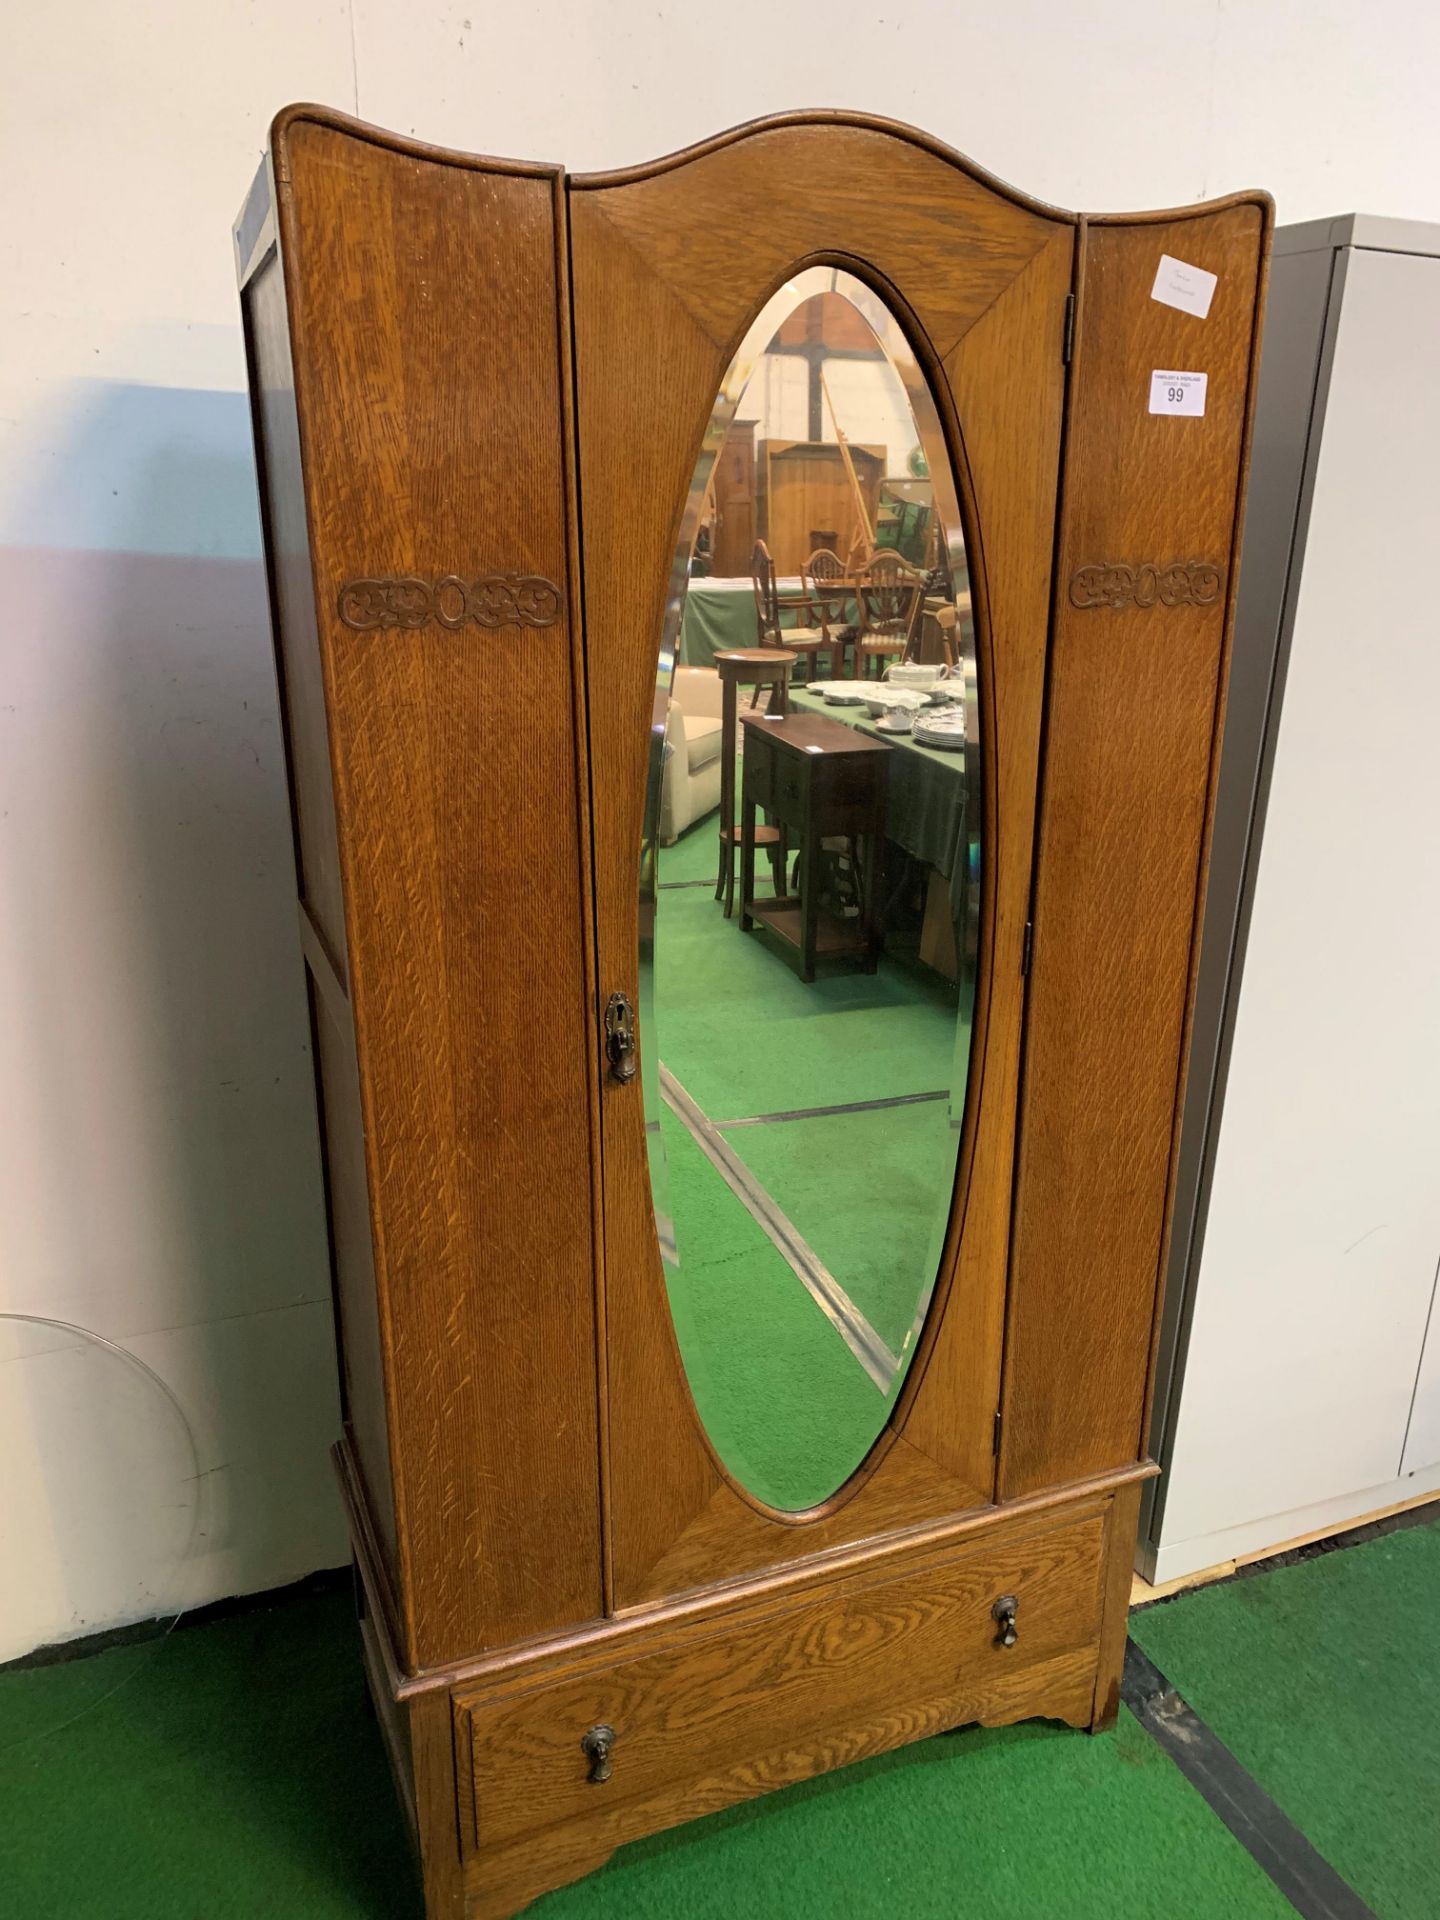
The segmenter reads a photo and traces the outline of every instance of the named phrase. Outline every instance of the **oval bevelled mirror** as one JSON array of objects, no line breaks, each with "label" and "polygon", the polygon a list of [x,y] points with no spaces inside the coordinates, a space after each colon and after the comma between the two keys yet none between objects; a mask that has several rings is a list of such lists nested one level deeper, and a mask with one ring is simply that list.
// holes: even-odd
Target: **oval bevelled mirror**
[{"label": "oval bevelled mirror", "polygon": [[852,1475],[882,1430],[911,1363],[934,1289],[951,1212],[969,1075],[979,908],[980,794],[974,631],[958,493],[933,397],[900,325],[876,293],[852,275],[828,266],[801,271],[765,305],[731,364],[708,426],[688,494],[660,646],[641,884],[641,1057],[653,1198],[670,1306],[693,1398],[715,1454],[753,1498],[788,1513],[820,1505]]}]

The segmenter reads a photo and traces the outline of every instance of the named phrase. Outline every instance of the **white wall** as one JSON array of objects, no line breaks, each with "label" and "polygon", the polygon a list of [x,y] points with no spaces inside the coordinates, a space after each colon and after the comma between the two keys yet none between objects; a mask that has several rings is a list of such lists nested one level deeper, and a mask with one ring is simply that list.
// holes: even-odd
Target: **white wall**
[{"label": "white wall", "polygon": [[0,126],[7,215],[0,236],[0,540],[8,588],[0,630],[0,1308],[74,1322],[132,1350],[170,1387],[183,1414],[111,1350],[12,1322],[0,1339],[0,1657],[166,1606],[274,1584],[345,1555],[325,1454],[336,1416],[301,981],[228,230],[278,105],[311,97],[438,142],[592,169],[653,157],[752,115],[799,105],[858,106],[921,124],[1042,198],[1089,209],[1163,206],[1259,183],[1289,221],[1352,208],[1440,216],[1440,125],[1431,90],[1440,50],[1440,16],[1430,4],[1146,4],[960,6],[953,0],[835,0],[823,11],[742,0],[724,7],[568,4],[407,6],[393,0],[162,0],[72,4],[8,9],[0,39]]}]

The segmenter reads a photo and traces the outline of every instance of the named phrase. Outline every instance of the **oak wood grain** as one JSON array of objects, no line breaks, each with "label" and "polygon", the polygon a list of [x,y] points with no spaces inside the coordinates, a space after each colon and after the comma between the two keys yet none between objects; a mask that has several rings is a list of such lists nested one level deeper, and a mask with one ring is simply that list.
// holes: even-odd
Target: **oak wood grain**
[{"label": "oak wood grain", "polygon": [[[548,1634],[417,1673],[403,1671],[397,1655],[392,1659],[392,1684],[397,1698],[409,1698],[423,1691],[514,1684],[531,1668],[594,1658],[613,1662],[642,1645],[656,1629],[712,1631],[715,1620],[738,1618],[779,1603],[805,1605],[838,1580],[869,1573],[891,1572],[917,1559],[969,1549],[999,1539],[1004,1532],[1038,1523],[1057,1524],[1082,1512],[1101,1509],[1114,1492],[1157,1475],[1159,1468],[1149,1462],[1004,1504],[889,1529],[865,1540],[839,1543],[823,1553],[778,1564],[754,1575],[715,1583],[554,1634]],[[372,1599],[381,1593],[373,1535],[355,1527],[354,1503],[342,1477],[351,1518],[355,1557]]]},{"label": "oak wood grain", "polygon": [[[277,250],[258,268],[244,289],[242,300],[262,522],[298,882],[301,899],[343,985],[345,942],[339,849],[322,662],[316,625],[315,594],[283,267]],[[255,186],[268,185],[268,169]]]},{"label": "oak wood grain", "polygon": [[[280,219],[345,902],[344,950],[354,1021],[391,1443],[405,1665],[422,1666],[595,1615],[602,1608],[596,1403],[589,972],[583,916],[582,770],[575,721],[554,173],[443,165],[339,126],[291,114],[276,139]],[[563,616],[548,626],[388,625],[357,632],[337,597],[350,580],[473,578],[511,572],[555,582]],[[521,728],[498,693],[504,686],[534,688]]]},{"label": "oak wood grain", "polygon": [[[417,1830],[430,1915],[498,1917],[599,1864],[618,1843],[956,1723],[1041,1713],[1097,1728],[1113,1719],[1123,1647],[1156,1288],[1166,1223],[1228,637],[1269,204],[1253,195],[1179,214],[1082,221],[1025,199],[913,130],[837,112],[763,122],[642,168],[567,183],[558,169],[447,153],[303,107],[281,116],[237,242],[320,1080],[347,1408],[339,1464],[363,1586],[365,1664]],[[982,700],[983,920],[970,1100],[935,1301],[890,1424],[849,1485],[809,1515],[773,1514],[736,1487],[711,1450],[689,1397],[656,1252],[639,1092],[598,1078],[600,997],[637,986],[637,868],[658,635],[684,496],[719,379],[755,310],[793,268],[827,259],[867,278],[900,315],[933,389],[965,506]],[[1070,595],[1079,568],[1217,567],[1224,591],[1162,605]],[[1149,299],[1162,250],[1220,274],[1208,322]],[[540,581],[531,625],[478,623],[452,580]],[[1145,413],[1154,366],[1210,372],[1203,421]],[[588,1784],[579,1735],[602,1719],[618,1730],[611,1782]],[[998,1648],[990,1609],[1002,1591],[1020,1598],[1018,1645]],[[1062,324],[1072,289],[1080,304],[1067,403]],[[494,694],[501,684],[527,690],[523,729]],[[1004,1392],[998,1482],[991,1415]]]},{"label": "oak wood grain", "polygon": [[[1049,687],[1008,1327],[1000,1488],[1006,1497],[1138,1457],[1164,1233],[1217,729],[1221,710],[1260,281],[1269,227],[1269,203],[1254,200],[1174,220],[1092,225],[1085,231]],[[1075,606],[1066,585],[1082,566],[1213,564],[1226,586],[1209,604]],[[1150,298],[1162,251],[1220,276],[1206,321]],[[1207,371],[1208,403],[1201,419],[1148,413],[1152,369]]]},{"label": "oak wood grain", "polygon": [[[989,1548],[921,1563],[903,1574],[843,1582],[807,1608],[796,1607],[609,1666],[553,1676],[536,1688],[495,1698],[457,1693],[458,1748],[473,1788],[475,1832],[480,1849],[501,1848],[559,1826],[581,1824],[613,1844],[972,1719],[996,1723],[1028,1713],[1043,1699],[1046,1712],[1084,1724],[1093,1698],[1104,1518],[1094,1511],[1060,1525],[1012,1528]],[[601,1787],[590,1781],[580,1737],[601,1723],[615,1730],[612,1778]],[[1018,1598],[1018,1644],[1000,1646],[992,1606],[1005,1593]]]},{"label": "oak wood grain", "polygon": [[1141,1490],[1142,1483],[1137,1481],[1117,1492],[1106,1513],[1102,1576],[1101,1611],[1093,1706],[1090,1721],[1091,1731],[1100,1732],[1114,1725],[1118,1714],[1127,1636]]},{"label": "oak wood grain", "polygon": [[398,1797],[418,1853],[421,1840],[411,1738],[410,1708],[395,1698],[388,1684],[380,1633],[373,1619],[362,1609],[358,1622],[366,1683],[389,1761]]},{"label": "oak wood grain", "polygon": [[[959,1511],[990,1499],[1007,1205],[984,1204],[976,1254],[953,1308],[946,1305],[977,1141],[992,1168],[1007,1163],[1013,1134],[1013,1065],[988,1080],[987,1022],[1013,1057],[1020,1019],[1018,904],[1028,891],[1047,581],[1063,381],[1060,344],[1073,228],[1002,196],[956,164],[886,130],[830,122],[762,129],[644,176],[571,190],[571,215],[600,993],[637,993],[638,907],[636,883],[656,656],[676,534],[704,428],[730,354],[773,285],[800,262],[843,247],[843,264],[872,278],[913,325],[913,345],[931,377],[963,489],[984,484],[993,518],[1004,654],[981,632],[982,702],[1014,673],[1014,692],[1001,696],[1014,724],[1005,786],[986,785],[986,887],[1004,889],[1006,965],[982,968],[974,1078],[946,1265],[901,1412],[851,1483],[799,1527],[762,1509],[731,1482],[699,1427],[670,1321],[653,1226],[639,1084],[605,1086],[603,1097],[609,1403],[608,1502],[615,1607],[652,1601],[667,1581],[733,1578],[864,1535],[899,1511],[886,1478],[904,1477],[915,1520]],[[1004,400],[981,399],[976,444],[956,415],[941,358],[1022,278],[1030,285],[960,364],[972,393],[993,385],[1018,406],[1015,425],[1004,424]],[[947,1403],[924,1423],[937,1472],[922,1476],[893,1443],[926,1397]],[[989,520],[971,525],[975,573],[986,579]],[[940,1325],[950,1329],[939,1369],[930,1357]],[[1029,385],[1022,399],[1007,365],[1013,356]],[[1018,444],[1026,429],[1038,433],[1040,454]]]},{"label": "oak wood grain", "polygon": [[[983,807],[987,828],[982,855],[982,918],[972,1074],[980,1076],[974,1156],[965,1207],[955,1207],[940,1268],[952,1274],[950,1301],[933,1323],[933,1353],[922,1348],[895,1413],[908,1441],[969,1485],[994,1485],[994,1441],[974,1412],[998,1406],[1023,1008],[1022,962],[1028,913],[1051,580],[1051,558],[1064,398],[1064,368],[1055,331],[1073,282],[1074,238],[1065,228],[1056,234],[974,326],[945,362],[974,483],[975,564],[971,564],[981,682]],[[920,1391],[933,1367],[938,1390]]]},{"label": "oak wood grain", "polygon": [[420,1862],[424,1889],[426,1920],[465,1920],[469,1910],[462,1868],[461,1833],[453,1720],[445,1693],[423,1693],[408,1703],[408,1740],[415,1784]]},{"label": "oak wood grain", "polygon": [[[659,174],[572,182],[574,200],[605,219],[669,286],[712,344],[729,355],[761,299],[805,257],[833,246],[867,259],[922,312],[937,353],[943,356],[1067,218],[1024,206],[974,176],[956,156],[945,158],[882,127],[834,122],[760,126],[720,147],[681,157]],[[691,208],[704,207],[704,217],[676,220],[682,196]],[[737,289],[734,268],[743,256],[745,283]],[[964,253],[964,271],[955,271],[958,251]]]},{"label": "oak wood grain", "polygon": [[381,1543],[388,1582],[392,1591],[399,1563],[382,1337],[371,1236],[358,1075],[350,1021],[320,996],[312,970],[309,983],[310,1033],[317,1088],[332,1287],[342,1391],[342,1416],[353,1469]]},{"label": "oak wood grain", "polygon": [[322,667],[316,632],[314,591],[283,274],[276,243],[269,160],[258,174],[241,220],[270,234],[268,251],[248,267],[241,297],[259,496],[267,559],[267,581],[289,796],[324,1185],[342,1417],[383,1548],[387,1583],[398,1575],[398,1540],[379,1319],[371,1253],[351,1010],[344,979],[343,899]]}]

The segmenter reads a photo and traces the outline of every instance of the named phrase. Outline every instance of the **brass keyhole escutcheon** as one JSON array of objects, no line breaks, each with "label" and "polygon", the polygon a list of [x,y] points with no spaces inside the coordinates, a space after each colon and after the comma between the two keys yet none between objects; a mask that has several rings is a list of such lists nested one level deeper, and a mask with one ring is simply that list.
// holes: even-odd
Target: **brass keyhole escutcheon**
[{"label": "brass keyhole escutcheon", "polygon": [[588,1781],[593,1784],[603,1784],[610,1779],[612,1771],[611,1750],[616,1737],[614,1729],[606,1724],[599,1724],[589,1729],[580,1739],[580,1746],[590,1763]]},{"label": "brass keyhole escutcheon", "polygon": [[614,1080],[623,1084],[634,1079],[638,1069],[633,1006],[623,992],[615,992],[608,999],[603,1018],[605,1054],[609,1071]]},{"label": "brass keyhole escutcheon", "polygon": [[1017,1615],[1018,1609],[1018,1600],[1016,1596],[1007,1594],[997,1598],[992,1608],[992,1616],[999,1630],[996,1637],[996,1645],[1007,1649],[1015,1646],[1018,1639]]}]

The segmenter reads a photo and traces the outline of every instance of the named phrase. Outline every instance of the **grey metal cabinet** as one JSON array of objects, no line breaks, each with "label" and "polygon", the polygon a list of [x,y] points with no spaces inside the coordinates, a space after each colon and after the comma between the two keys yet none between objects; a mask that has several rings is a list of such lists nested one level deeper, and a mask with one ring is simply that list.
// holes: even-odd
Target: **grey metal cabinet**
[{"label": "grey metal cabinet", "polygon": [[1140,1569],[1157,1582],[1262,1553],[1440,1488],[1440,827],[1440,595],[1433,582],[1440,527],[1440,227],[1353,215],[1277,231],[1259,396],[1233,666],[1151,1443],[1165,1470],[1142,1519]]}]

